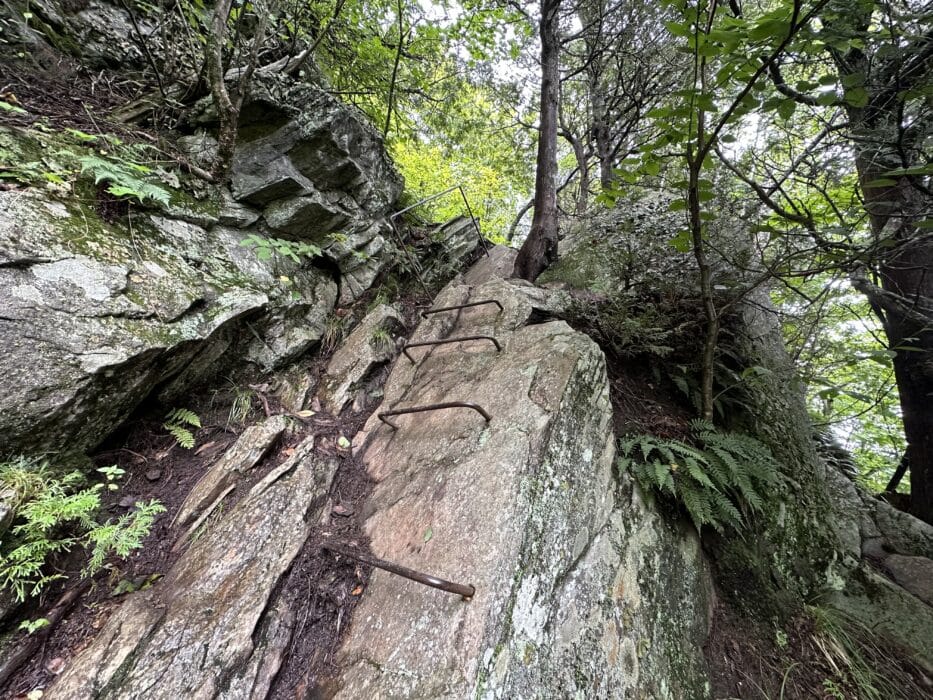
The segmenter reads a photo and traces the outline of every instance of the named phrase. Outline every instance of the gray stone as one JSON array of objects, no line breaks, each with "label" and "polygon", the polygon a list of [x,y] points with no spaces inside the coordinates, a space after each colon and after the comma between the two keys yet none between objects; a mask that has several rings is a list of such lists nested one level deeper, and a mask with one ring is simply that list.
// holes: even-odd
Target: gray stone
[{"label": "gray stone", "polygon": [[232,170],[232,184],[235,198],[258,204],[266,204],[276,199],[301,194],[337,192],[349,195],[352,206],[359,214],[374,218],[381,217],[397,199],[402,189],[402,181],[385,152],[381,136],[369,123],[364,115],[341,103],[323,91],[308,85],[297,84],[281,76],[262,74],[255,77],[240,121],[245,137],[238,146]]},{"label": "gray stone", "polygon": [[245,234],[225,227],[206,228],[158,215],[136,218],[132,232],[101,221],[95,212],[72,200],[65,204],[49,201],[42,193],[0,192],[0,373],[7,379],[0,384],[0,428],[7,453],[59,450],[79,452],[94,447],[160,384],[165,398],[182,396],[190,385],[246,357],[272,368],[306,351],[320,338],[325,318],[336,302],[337,286],[324,271],[301,268],[290,260],[263,261],[240,243]]},{"label": "gray stone", "polygon": [[368,314],[350,334],[330,359],[324,373],[319,394],[324,408],[335,415],[340,414],[344,408],[354,400],[354,392],[374,369],[390,360],[396,353],[395,339],[403,326],[401,317],[395,308],[380,304]]},{"label": "gray stone", "polygon": [[261,215],[260,212],[244,204],[235,201],[227,190],[222,190],[221,195],[221,202],[218,214],[219,223],[224,226],[242,229],[249,227],[257,221]]},{"label": "gray stone", "polygon": [[[496,279],[474,288],[452,282],[434,301],[435,307],[488,298],[499,299],[505,310],[489,305],[429,317],[416,331],[414,339],[493,334],[504,347],[500,354],[488,343],[453,343],[415,351],[416,364],[400,357],[386,382],[383,409],[459,400],[477,403],[492,415],[489,423],[468,408],[397,417],[398,431],[372,417],[355,440],[355,449],[375,482],[364,527],[376,555],[477,588],[470,603],[375,570],[338,657],[341,669],[328,691],[339,697],[637,697],[703,697],[704,667],[699,642],[704,638],[709,594],[708,573],[696,539],[661,525],[629,488],[623,506],[616,508],[610,406],[604,356],[591,340],[560,321],[526,326],[533,308],[523,286]],[[670,577],[671,597],[641,577],[647,568]]]},{"label": "gray stone", "polygon": [[276,153],[264,158],[246,146],[240,146],[231,177],[231,184],[234,196],[239,200],[254,205],[264,205],[275,200],[311,191],[313,187],[309,180],[301,175],[286,156]]},{"label": "gray stone", "polygon": [[254,339],[247,352],[248,358],[265,369],[279,368],[299,358],[318,343],[323,335],[327,319],[336,304],[338,291],[337,284],[324,273],[318,270],[302,270],[290,279],[301,283],[295,285],[295,297],[289,306],[270,313],[265,323],[262,337]]},{"label": "gray stone", "polygon": [[933,527],[908,513],[897,509],[885,502],[868,494],[862,494],[863,505],[877,535],[882,536],[889,550],[900,554],[920,556],[933,560]]},{"label": "gray stone", "polygon": [[925,557],[894,554],[884,558],[883,566],[889,575],[903,588],[917,597],[928,605],[933,606],[933,561]]},{"label": "gray stone", "polygon": [[933,673],[933,607],[924,603],[900,586],[890,581],[864,564],[857,571],[858,576],[851,576],[843,590],[828,592],[821,602],[845,613],[873,633],[891,640],[910,652],[911,659],[922,667],[928,675]]},{"label": "gray stone", "polygon": [[301,443],[287,462],[271,472],[181,556],[165,577],[150,589],[132,594],[112,615],[95,639],[76,656],[46,692],[46,698],[227,698],[265,698],[295,621],[272,597],[278,582],[293,562],[324,507],[337,463],[315,456],[311,438]]},{"label": "gray stone", "polygon": [[265,209],[264,214],[265,220],[272,229],[291,234],[297,238],[323,242],[325,235],[336,230],[348,222],[351,218],[339,205],[328,201],[317,192],[276,200]]},{"label": "gray stone", "polygon": [[514,264],[518,251],[511,247],[500,245],[490,246],[489,256],[483,256],[464,274],[462,279],[464,284],[474,286],[495,278],[507,278],[511,277]]},{"label": "gray stone", "polygon": [[208,469],[191,490],[176,514],[173,524],[179,528],[186,528],[194,519],[203,520],[217,504],[217,500],[243,475],[249,472],[257,463],[263,459],[277,439],[288,428],[288,419],[284,416],[273,416],[260,423],[247,427],[223,456]]},{"label": "gray stone", "polygon": [[195,164],[206,170],[210,170],[214,163],[218,152],[218,142],[214,137],[202,131],[196,134],[180,137],[177,142],[179,149]]},{"label": "gray stone", "polygon": [[17,493],[13,488],[3,486],[0,490],[0,537],[6,534],[15,516],[15,510],[19,497]]}]

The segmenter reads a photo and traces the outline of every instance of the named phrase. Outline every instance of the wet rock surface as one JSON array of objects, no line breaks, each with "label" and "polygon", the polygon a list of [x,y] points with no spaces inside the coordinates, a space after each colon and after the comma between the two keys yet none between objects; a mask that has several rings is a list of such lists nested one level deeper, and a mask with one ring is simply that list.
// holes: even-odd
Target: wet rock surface
[{"label": "wet rock surface", "polygon": [[401,316],[395,308],[385,305],[379,305],[369,313],[350,334],[331,358],[326,367],[321,389],[322,403],[327,410],[337,416],[344,408],[354,400],[355,389],[377,368],[387,362],[396,355],[396,341],[403,327]]},{"label": "wet rock surface", "polygon": [[[91,217],[78,203],[63,204],[34,193],[0,192],[0,371],[7,379],[0,388],[0,427],[4,435],[4,452],[43,450],[83,451],[92,448],[160,384],[166,399],[182,394],[189,385],[247,355],[272,368],[310,348],[323,332],[323,318],[335,304],[338,286],[323,272],[286,261],[262,261],[240,243],[243,233],[220,225],[209,229],[155,214],[138,216],[133,233]],[[259,347],[235,350],[245,336]],[[286,290],[277,278],[286,271],[291,282]]]}]

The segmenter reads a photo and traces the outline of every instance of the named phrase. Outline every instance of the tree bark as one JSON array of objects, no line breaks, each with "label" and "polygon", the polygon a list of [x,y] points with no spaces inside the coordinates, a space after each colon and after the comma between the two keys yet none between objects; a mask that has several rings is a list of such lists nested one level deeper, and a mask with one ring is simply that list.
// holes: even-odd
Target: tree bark
[{"label": "tree bark", "polygon": [[557,147],[559,80],[559,18],[560,0],[541,0],[540,38],[542,71],[539,140],[537,154],[534,211],[530,232],[517,256],[513,275],[533,282],[542,271],[557,259],[558,249],[558,220],[556,180],[557,174]]},{"label": "tree bark", "polygon": [[206,45],[208,76],[213,102],[219,116],[218,150],[212,173],[215,178],[222,181],[229,170],[235,144],[237,121],[236,109],[225,84],[223,55],[227,34],[227,24],[232,5],[232,0],[218,0],[215,6]]},{"label": "tree bark", "polygon": [[[893,362],[907,447],[905,455],[910,470],[911,512],[921,519],[933,525],[933,239],[917,225],[933,211],[933,198],[916,175],[888,175],[892,171],[916,165],[918,150],[905,126],[905,100],[910,88],[926,83],[933,68],[933,32],[883,57],[866,55],[860,46],[853,47],[844,54],[833,54],[840,80],[859,79],[871,88],[864,104],[846,103],[856,167],[874,242],[885,241],[873,263],[878,287],[862,286],[883,325],[889,347],[896,353]],[[861,5],[862,12],[848,14],[851,31],[867,33],[873,21],[871,6]]]},{"label": "tree bark", "polygon": [[877,267],[880,286],[888,298],[872,305],[884,311],[882,320],[889,346],[895,353],[893,363],[907,445],[906,458],[909,464],[911,493],[911,511],[924,521],[933,524],[933,318],[929,317],[930,302],[933,298],[933,240],[921,234],[915,224],[931,206],[905,176],[896,178],[897,185],[873,188],[867,184],[881,178],[882,173],[899,167],[897,160],[892,166],[891,153],[881,153],[883,142],[858,139],[856,163],[873,234],[879,239],[890,238],[893,244],[882,256]]}]

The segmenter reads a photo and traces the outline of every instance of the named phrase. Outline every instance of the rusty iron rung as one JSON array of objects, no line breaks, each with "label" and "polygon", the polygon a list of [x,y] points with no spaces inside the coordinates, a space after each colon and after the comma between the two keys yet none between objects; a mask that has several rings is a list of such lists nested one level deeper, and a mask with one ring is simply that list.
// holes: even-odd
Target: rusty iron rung
[{"label": "rusty iron rung", "polygon": [[468,336],[454,337],[445,339],[407,343],[402,350],[406,357],[414,364],[416,360],[407,352],[410,348],[439,345],[460,342],[479,340],[487,340],[492,342],[495,346],[497,351],[501,352],[502,348],[500,343],[495,337],[486,335],[475,335],[473,336]]},{"label": "rusty iron rung", "polygon": [[453,408],[469,408],[481,414],[487,423],[491,422],[491,417],[486,410],[477,404],[469,402],[456,401],[452,402],[444,402],[399,409],[395,409],[379,413],[378,417],[381,421],[394,429],[398,429],[398,425],[388,420],[388,416],[400,415]]},{"label": "rusty iron rung", "polygon": [[341,544],[332,542],[325,542],[322,547],[332,552],[349,557],[368,565],[382,569],[394,574],[443,591],[459,595],[466,601],[471,600],[475,593],[475,586],[452,582],[399,565],[356,550]]},{"label": "rusty iron rung", "polygon": [[489,299],[457,305],[442,307],[421,312],[422,318],[427,318],[428,315],[443,312],[455,310],[489,304],[494,304],[499,307],[500,313],[504,311],[504,308],[498,300],[493,299]]}]

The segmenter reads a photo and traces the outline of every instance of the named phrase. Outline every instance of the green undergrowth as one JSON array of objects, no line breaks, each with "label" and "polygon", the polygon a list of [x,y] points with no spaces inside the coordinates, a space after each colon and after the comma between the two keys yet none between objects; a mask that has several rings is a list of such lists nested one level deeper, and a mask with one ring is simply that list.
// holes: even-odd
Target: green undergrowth
[{"label": "green undergrowth", "polygon": [[0,179],[47,190],[59,195],[73,195],[83,182],[99,185],[114,198],[132,200],[138,203],[157,203],[167,207],[178,186],[177,177],[166,168],[167,163],[159,158],[157,151],[146,143],[131,143],[112,133],[90,134],[76,129],[51,126],[39,121],[29,128],[0,128]]},{"label": "green undergrowth", "polygon": [[684,508],[698,530],[708,525],[721,534],[727,529],[740,531],[747,525],[750,515],[762,512],[767,491],[778,479],[778,471],[768,448],[753,437],[739,433],[719,432],[711,425],[702,421],[693,421],[690,426],[693,444],[649,435],[627,436],[620,441],[619,469],[630,471],[643,489],[663,499],[672,500]]},{"label": "green undergrowth", "polygon": [[55,581],[66,577],[54,566],[67,554],[75,550],[84,550],[86,557],[81,573],[85,578],[99,571],[110,556],[126,557],[141,546],[157,515],[166,509],[157,501],[138,502],[133,511],[115,519],[100,521],[101,495],[105,489],[115,490],[122,471],[114,467],[98,469],[105,480],[91,485],[80,471],[57,471],[46,461],[19,457],[0,464],[0,497],[7,509],[2,524],[2,540],[0,544],[0,587],[10,592],[20,601],[39,594]]}]

